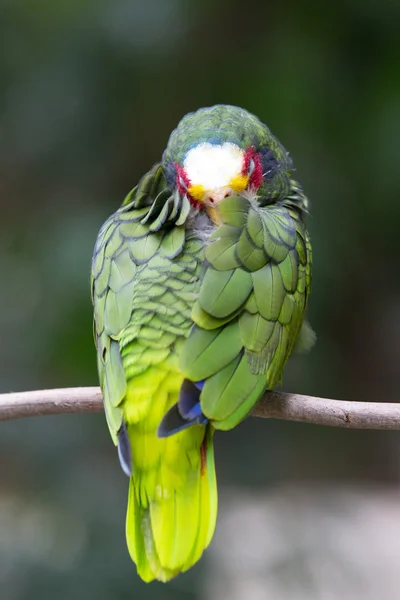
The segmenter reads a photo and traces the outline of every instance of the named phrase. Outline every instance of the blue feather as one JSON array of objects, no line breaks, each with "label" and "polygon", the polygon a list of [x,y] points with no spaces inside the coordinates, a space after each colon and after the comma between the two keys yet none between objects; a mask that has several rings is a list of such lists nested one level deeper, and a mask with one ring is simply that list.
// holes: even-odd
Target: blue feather
[{"label": "blue feather", "polygon": [[131,448],[126,426],[124,421],[118,433],[118,455],[121,467],[125,474],[130,477],[132,473],[132,463]]},{"label": "blue feather", "polygon": [[196,424],[201,425],[207,424],[208,420],[202,412],[200,401],[200,393],[203,386],[203,382],[195,383],[186,379],[183,382],[180,390],[178,402],[165,414],[158,428],[157,433],[158,437],[166,437],[174,434]]}]

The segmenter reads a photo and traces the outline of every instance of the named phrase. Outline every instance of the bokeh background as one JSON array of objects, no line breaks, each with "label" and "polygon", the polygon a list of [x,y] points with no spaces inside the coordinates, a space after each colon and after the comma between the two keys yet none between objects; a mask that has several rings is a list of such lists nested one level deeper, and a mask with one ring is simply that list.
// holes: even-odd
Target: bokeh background
[{"label": "bokeh background", "polygon": [[[88,279],[92,248],[100,225],[147,169],[160,158],[169,134],[184,112],[220,102],[244,106],[265,121],[293,155],[298,177],[312,201],[313,215],[310,224],[315,255],[314,282],[309,315],[319,339],[310,355],[292,360],[285,375],[285,390],[352,400],[399,401],[400,301],[399,250],[400,205],[399,194],[400,82],[398,28],[400,9],[394,0],[338,0],[334,2],[183,0],[0,0],[0,392],[97,384]],[[346,431],[250,418],[233,432],[216,436],[217,469],[220,488],[220,518],[213,544],[197,567],[167,585],[140,583],[125,547],[124,528],[127,481],[121,470],[102,415],[48,417],[4,423],[0,427],[0,596],[2,600],[139,599],[327,600],[398,600],[400,584],[400,433]]]}]

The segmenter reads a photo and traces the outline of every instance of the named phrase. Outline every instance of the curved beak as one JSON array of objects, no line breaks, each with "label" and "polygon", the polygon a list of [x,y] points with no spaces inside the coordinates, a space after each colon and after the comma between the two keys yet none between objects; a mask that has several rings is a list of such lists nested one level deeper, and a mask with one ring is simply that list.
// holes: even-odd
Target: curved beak
[{"label": "curved beak", "polygon": [[218,206],[223,199],[233,194],[234,190],[230,187],[226,186],[209,190],[204,190],[203,186],[199,185],[189,186],[188,190],[189,194],[197,200],[205,205],[205,208],[212,221],[217,225],[221,224],[221,219],[219,213]]},{"label": "curved beak", "polygon": [[230,188],[224,187],[220,188],[206,192],[204,196],[204,202],[206,206],[206,210],[209,216],[215,225],[220,225],[222,221],[220,215],[218,206],[223,199],[231,195],[233,192]]},{"label": "curved beak", "polygon": [[232,194],[232,190],[227,187],[206,191],[204,198],[204,203],[208,206],[215,207],[225,198]]}]

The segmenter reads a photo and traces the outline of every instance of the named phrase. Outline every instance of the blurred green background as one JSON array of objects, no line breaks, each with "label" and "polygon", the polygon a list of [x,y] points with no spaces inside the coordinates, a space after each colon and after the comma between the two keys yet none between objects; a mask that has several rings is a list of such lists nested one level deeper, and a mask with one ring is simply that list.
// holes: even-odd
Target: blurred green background
[{"label": "blurred green background", "polygon": [[[314,280],[309,316],[319,338],[311,355],[294,359],[285,372],[285,390],[355,400],[399,401],[400,303],[399,248],[400,207],[399,190],[400,91],[399,4],[393,1],[338,0],[334,3],[312,2],[141,0],[0,0],[0,273],[0,391],[97,384],[88,281],[91,253],[99,227],[138,179],[161,156],[169,134],[183,114],[204,105],[227,103],[243,106],[264,120],[292,154],[299,179],[312,202],[311,231],[315,255]],[[235,431],[217,436],[216,447],[221,516],[213,544],[197,567],[168,585],[140,583],[125,548],[124,527],[127,486],[102,415],[52,417],[3,423],[0,427],[0,600],[97,599],[255,599],[397,599],[400,582],[400,434],[393,432],[359,432],[249,419]]]}]

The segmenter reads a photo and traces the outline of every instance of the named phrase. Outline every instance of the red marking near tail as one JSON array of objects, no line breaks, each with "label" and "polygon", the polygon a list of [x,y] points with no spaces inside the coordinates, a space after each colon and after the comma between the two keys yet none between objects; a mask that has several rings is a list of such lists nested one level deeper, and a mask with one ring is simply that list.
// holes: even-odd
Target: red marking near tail
[{"label": "red marking near tail", "polygon": [[205,473],[206,467],[206,437],[205,437],[202,444],[200,448],[200,462],[201,460],[200,467],[200,474],[202,477]]}]

